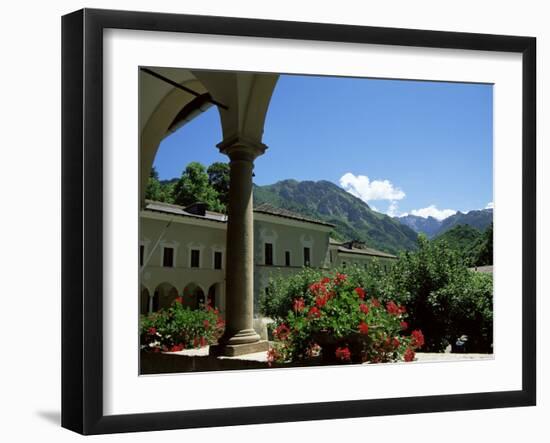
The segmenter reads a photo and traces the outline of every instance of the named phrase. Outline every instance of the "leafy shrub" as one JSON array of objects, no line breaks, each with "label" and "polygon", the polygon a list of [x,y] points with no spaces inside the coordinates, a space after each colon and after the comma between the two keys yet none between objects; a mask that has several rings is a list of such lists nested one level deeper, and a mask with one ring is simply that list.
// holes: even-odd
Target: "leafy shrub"
[{"label": "leafy shrub", "polygon": [[[467,264],[460,255],[448,247],[445,242],[434,242],[421,235],[418,240],[418,250],[401,254],[399,258],[386,274],[374,260],[367,270],[354,266],[337,270],[346,273],[348,285],[365,289],[370,297],[375,297],[384,305],[392,301],[406,308],[411,329],[421,329],[426,335],[426,351],[441,352],[463,334],[469,336],[468,350],[478,352],[492,352],[493,292],[491,275],[476,273],[469,270]],[[263,314],[281,323],[293,309],[294,300],[303,298],[306,305],[311,306],[313,301],[309,286],[323,278],[322,271],[307,268],[288,278],[274,278],[270,281],[268,293],[260,298],[260,309]]]},{"label": "leafy shrub", "polygon": [[195,310],[183,306],[179,297],[174,302],[170,308],[146,315],[141,316],[140,325],[141,346],[143,350],[153,352],[168,351],[172,352],[204,346],[215,343],[223,332],[224,322],[221,318],[217,309],[213,309],[209,306]]},{"label": "leafy shrub", "polygon": [[[280,316],[274,331],[275,343],[268,353],[268,361],[272,363],[293,362],[314,358],[320,355],[324,362],[358,363],[367,361],[375,363],[402,360],[410,361],[414,359],[414,350],[425,344],[423,334],[418,330],[413,332],[411,336],[405,336],[403,331],[407,329],[405,308],[391,301],[384,306],[364,288],[356,285],[348,275],[337,272],[334,276],[325,276],[309,285],[300,293],[294,293],[295,297],[292,302],[292,308],[288,310],[285,316]],[[298,281],[303,282],[306,276],[302,276]],[[299,286],[291,286],[295,289]]]},{"label": "leafy shrub", "polygon": [[411,320],[411,328],[421,328],[427,334],[426,351],[441,352],[459,336],[466,334],[470,337],[471,343],[476,343],[476,350],[480,352],[491,352],[492,334],[492,276],[483,275],[470,271],[460,255],[446,246],[445,242],[430,242],[423,236],[419,236],[418,251],[403,253],[386,278],[384,293],[398,294],[397,300],[406,306]]}]

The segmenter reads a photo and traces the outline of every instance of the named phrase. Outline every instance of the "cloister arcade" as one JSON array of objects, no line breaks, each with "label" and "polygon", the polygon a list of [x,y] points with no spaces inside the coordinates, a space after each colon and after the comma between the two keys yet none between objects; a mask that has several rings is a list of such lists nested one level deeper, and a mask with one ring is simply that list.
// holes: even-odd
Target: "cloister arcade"
[{"label": "cloister arcade", "polygon": [[[226,241],[227,253],[227,263],[224,295],[226,330],[218,346],[211,347],[211,353],[217,355],[237,355],[265,350],[269,347],[253,329],[253,226],[252,181],[254,160],[265,152],[267,146],[262,142],[265,119],[271,97],[279,75],[240,72],[206,71],[172,68],[150,67],[140,69],[140,198],[143,207],[147,182],[160,141],[211,106],[216,106],[219,112],[223,138],[216,147],[228,157],[230,166],[230,187]],[[166,302],[176,293],[178,288],[164,283],[154,288],[142,288],[140,302],[142,309],[147,295],[149,310]],[[220,283],[216,282],[206,287],[197,286],[193,289],[216,298],[221,296]]]}]

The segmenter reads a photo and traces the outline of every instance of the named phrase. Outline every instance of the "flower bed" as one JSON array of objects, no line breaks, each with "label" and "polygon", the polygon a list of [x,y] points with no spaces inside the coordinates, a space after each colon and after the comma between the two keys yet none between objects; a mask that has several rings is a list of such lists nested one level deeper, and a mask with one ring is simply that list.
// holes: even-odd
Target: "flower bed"
[{"label": "flower bed", "polygon": [[403,360],[412,361],[415,357],[415,350],[423,346],[425,338],[419,329],[407,335],[406,309],[392,301],[382,305],[378,299],[360,287],[356,287],[349,282],[345,274],[337,273],[332,277],[324,277],[310,285],[300,296],[294,299],[292,308],[285,317],[278,321],[273,332],[274,344],[268,352],[268,362],[275,363],[295,362],[320,357],[323,363],[361,363],[365,362],[378,363]]},{"label": "flower bed", "polygon": [[222,334],[225,325],[217,309],[208,306],[195,310],[183,306],[181,297],[178,297],[170,308],[161,310],[157,312],[142,316],[140,320],[140,340],[142,350],[149,352],[176,352],[185,349],[196,348],[215,343]]}]

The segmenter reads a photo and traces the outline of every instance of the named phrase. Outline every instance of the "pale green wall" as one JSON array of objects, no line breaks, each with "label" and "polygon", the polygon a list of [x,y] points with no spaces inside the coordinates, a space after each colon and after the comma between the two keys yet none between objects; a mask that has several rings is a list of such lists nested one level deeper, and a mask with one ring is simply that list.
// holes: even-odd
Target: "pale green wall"
[{"label": "pale green wall", "polygon": [[[210,287],[216,283],[217,296],[220,301],[216,300],[216,304],[223,310],[224,306],[223,298],[225,275],[225,225],[220,224],[221,229],[208,226],[195,226],[190,224],[173,221],[167,230],[161,242],[152,255],[141,274],[141,286],[147,288],[150,294],[154,294],[156,288],[164,282],[169,283],[177,289],[180,296],[185,287],[191,283],[195,283],[207,295]],[[152,219],[145,216],[140,216],[140,241],[145,244],[145,257],[146,259],[165,228],[167,221]],[[175,268],[161,267],[161,253],[163,244],[175,246]],[[190,267],[190,248],[198,248],[201,252],[201,265],[199,269]],[[213,250],[222,250],[222,270],[215,270],[213,260]],[[186,220],[180,217],[174,217],[174,220]]]}]

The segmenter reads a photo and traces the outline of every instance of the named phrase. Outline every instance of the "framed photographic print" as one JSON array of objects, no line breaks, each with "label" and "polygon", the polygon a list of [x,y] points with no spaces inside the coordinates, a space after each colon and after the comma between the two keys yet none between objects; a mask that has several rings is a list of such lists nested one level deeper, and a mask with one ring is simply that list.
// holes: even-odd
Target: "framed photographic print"
[{"label": "framed photographic print", "polygon": [[62,426],[84,434],[93,434],[535,405],[536,400],[535,273],[536,244],[535,81],[536,42],[534,38],[250,19],[85,9],[62,17],[63,186]]}]

